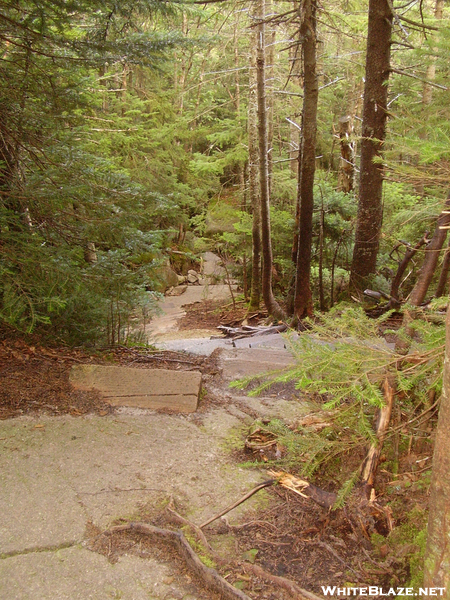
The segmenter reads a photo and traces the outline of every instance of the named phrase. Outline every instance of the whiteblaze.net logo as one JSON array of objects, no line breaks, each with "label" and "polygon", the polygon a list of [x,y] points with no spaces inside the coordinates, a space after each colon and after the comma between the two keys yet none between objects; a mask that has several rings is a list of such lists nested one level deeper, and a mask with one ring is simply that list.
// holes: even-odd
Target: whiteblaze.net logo
[{"label": "whiteblaze.net logo", "polygon": [[379,597],[402,596],[419,596],[430,597],[443,596],[445,592],[445,588],[438,587],[432,588],[419,588],[417,591],[412,588],[404,588],[400,587],[392,588],[384,588],[376,586],[360,587],[345,587],[341,588],[336,586],[322,586],[322,593],[326,596],[348,597],[349,596],[375,596]]}]

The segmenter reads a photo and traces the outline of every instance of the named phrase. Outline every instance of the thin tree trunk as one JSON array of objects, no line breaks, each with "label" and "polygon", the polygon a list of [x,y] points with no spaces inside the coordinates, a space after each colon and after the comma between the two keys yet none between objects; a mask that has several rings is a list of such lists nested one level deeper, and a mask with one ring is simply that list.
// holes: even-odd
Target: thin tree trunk
[{"label": "thin tree trunk", "polygon": [[323,197],[322,202],[320,214],[319,244],[319,306],[321,311],[325,311],[326,309],[324,292],[323,279],[323,255],[324,237],[325,217],[325,213],[323,203]]},{"label": "thin tree trunk", "polygon": [[296,282],[294,300],[294,320],[302,319],[313,314],[310,280],[312,241],[312,225],[314,201],[314,195],[313,191],[315,171],[318,93],[318,83],[316,69],[316,5],[315,0],[305,0],[302,9],[302,21],[300,29],[302,44],[304,71],[304,95],[302,125],[301,161],[299,169],[298,197],[300,207],[298,236],[298,248],[296,260]]},{"label": "thin tree trunk", "polygon": [[[272,192],[273,164],[273,149],[274,127],[274,47],[276,36],[276,31],[274,23],[270,23],[267,27],[265,48],[266,68],[266,102],[267,124],[268,165],[269,181],[269,196]],[[273,4],[272,0],[265,0],[265,13],[266,17],[270,17],[272,13]]]},{"label": "thin tree trunk", "polygon": [[350,290],[359,290],[366,286],[366,278],[375,272],[383,214],[382,204],[383,167],[380,161],[386,132],[388,83],[390,68],[390,52],[393,15],[388,0],[369,0],[367,49],[366,56],[360,174],[358,210],[353,257],[351,268],[350,283]]},{"label": "thin tree trunk", "polygon": [[276,318],[284,319],[285,314],[275,299],[272,288],[272,271],[273,261],[271,239],[270,214],[269,179],[268,156],[268,142],[265,75],[265,13],[264,0],[257,0],[258,33],[257,54],[257,82],[258,116],[259,160],[259,168],[261,203],[261,231],[263,263],[262,276],[262,295],[269,314]]},{"label": "thin tree trunk", "polygon": [[[398,308],[401,303],[399,295],[399,290],[403,275],[408,265],[412,258],[423,245],[429,243],[427,236],[428,232],[426,232],[422,239],[413,247],[408,247],[405,252],[404,256],[399,265],[395,276],[392,281],[390,294],[391,298],[389,304],[391,308]],[[391,253],[395,251],[399,247],[397,246]]]},{"label": "thin tree trunk", "polygon": [[339,119],[339,133],[341,154],[340,157],[340,165],[338,179],[338,191],[342,191],[345,193],[349,193],[353,190],[354,176],[354,157],[353,144],[350,140],[350,136],[352,133],[352,125],[350,116],[344,116]]},{"label": "thin tree trunk", "polygon": [[[249,199],[253,214],[252,227],[252,274],[249,311],[255,311],[259,310],[261,295],[261,207],[259,187],[259,162],[257,116],[256,50],[258,39],[258,31],[255,26],[252,30],[251,41],[249,81],[248,124],[248,138],[249,164],[248,169],[249,191]],[[253,4],[252,9],[251,18],[256,19],[256,4]]]},{"label": "thin tree trunk", "polygon": [[450,307],[448,308],[446,322],[446,340],[445,359],[443,379],[443,388],[439,413],[433,459],[432,477],[430,493],[427,547],[425,555],[424,576],[424,587],[443,588],[437,595],[445,600],[450,600],[450,455],[449,451],[450,443]]},{"label": "thin tree trunk", "polygon": [[412,291],[408,302],[414,306],[419,306],[424,300],[435,271],[441,251],[447,236],[447,231],[446,227],[450,224],[450,214],[448,214],[450,209],[450,194],[449,192],[445,205],[445,209],[438,218],[434,234],[430,242],[425,250],[425,257],[415,285]]}]

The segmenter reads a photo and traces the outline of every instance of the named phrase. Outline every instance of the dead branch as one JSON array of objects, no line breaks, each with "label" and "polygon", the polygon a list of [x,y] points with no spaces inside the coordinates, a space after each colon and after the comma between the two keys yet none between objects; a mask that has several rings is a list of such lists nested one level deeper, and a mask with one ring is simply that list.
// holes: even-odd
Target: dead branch
[{"label": "dead branch", "polygon": [[263,482],[254,488],[235,503],[225,509],[220,513],[212,517],[205,522],[200,525],[199,528],[202,529],[208,525],[226,514],[244,502],[260,490],[270,486],[278,482],[275,478],[267,481]]},{"label": "dead branch", "polygon": [[277,478],[276,480],[279,485],[305,498],[310,498],[315,502],[324,508],[331,508],[335,503],[337,499],[337,494],[323,490],[306,481],[284,472],[279,472],[269,471],[270,474]]},{"label": "dead branch", "polygon": [[392,375],[387,373],[383,386],[383,392],[385,404],[381,409],[379,413],[376,428],[377,442],[372,444],[370,448],[363,464],[361,477],[363,486],[367,497],[369,497],[374,484],[375,474],[378,464],[383,444],[389,424],[396,392],[396,384]]},{"label": "dead branch", "polygon": [[261,326],[259,327],[246,325],[239,327],[231,327],[223,325],[218,326],[217,329],[221,330],[227,337],[236,338],[247,337],[251,337],[259,335],[268,335],[274,333],[279,333],[283,332],[287,330],[287,325],[283,323],[282,324],[270,326]]},{"label": "dead branch", "polygon": [[185,537],[181,532],[158,528],[148,524],[140,522],[133,522],[127,524],[113,527],[103,532],[103,535],[110,536],[116,533],[126,531],[137,532],[151,537],[176,547],[181,556],[191,571],[197,575],[206,586],[214,592],[218,593],[223,600],[251,600],[248,596],[241,591],[235,588],[217,573],[215,570],[204,565],[189,544]]},{"label": "dead branch", "polygon": [[286,578],[274,575],[266,571],[258,565],[254,564],[246,563],[244,569],[259,578],[270,582],[284,589],[296,600],[321,600],[318,596],[313,593],[303,589],[294,582]]},{"label": "dead branch", "polygon": [[269,471],[269,474],[274,476],[275,478],[264,482],[258,485],[236,502],[231,505],[218,514],[212,517],[198,527],[202,529],[208,525],[226,514],[244,502],[260,490],[275,484],[282,486],[306,498],[310,498],[321,506],[328,509],[332,507],[336,501],[338,495],[323,490],[306,481],[284,472],[279,472]]}]

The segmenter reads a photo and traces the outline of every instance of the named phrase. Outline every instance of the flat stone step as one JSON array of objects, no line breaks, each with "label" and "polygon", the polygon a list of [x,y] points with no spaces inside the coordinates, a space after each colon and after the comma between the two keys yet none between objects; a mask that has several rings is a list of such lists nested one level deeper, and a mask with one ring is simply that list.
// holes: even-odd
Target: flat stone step
[{"label": "flat stone step", "polygon": [[164,369],[144,369],[114,366],[92,365],[78,365],[71,368],[70,382],[75,388],[84,390],[91,389],[97,390],[107,402],[115,406],[122,406],[152,409],[168,409],[172,411],[187,413],[193,412],[197,409],[201,386],[201,373],[197,371],[176,371]]},{"label": "flat stone step", "polygon": [[226,381],[231,381],[250,376],[257,376],[269,372],[286,369],[293,366],[295,363],[293,356],[284,348],[275,349],[263,348],[234,348],[222,350],[218,358],[218,362],[219,366],[222,370],[222,378]]}]

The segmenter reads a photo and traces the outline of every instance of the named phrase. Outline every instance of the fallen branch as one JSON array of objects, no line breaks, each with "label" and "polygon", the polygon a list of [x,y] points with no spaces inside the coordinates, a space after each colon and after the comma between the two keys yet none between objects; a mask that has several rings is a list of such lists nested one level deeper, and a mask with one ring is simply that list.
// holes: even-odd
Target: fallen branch
[{"label": "fallen branch", "polygon": [[212,517],[200,525],[199,528],[202,529],[208,525],[226,514],[244,502],[251,497],[260,490],[270,486],[278,482],[275,478],[267,481],[263,482],[254,488],[240,499],[225,509],[220,513]]},{"label": "fallen branch", "polygon": [[380,409],[377,422],[376,429],[377,442],[373,443],[370,448],[363,464],[361,477],[363,488],[368,498],[374,485],[375,474],[378,464],[384,440],[385,439],[391,416],[396,389],[396,386],[392,375],[387,375],[383,385],[383,393],[385,402],[384,406]]},{"label": "fallen branch", "polygon": [[237,501],[219,513],[215,515],[200,525],[199,528],[202,529],[208,525],[226,514],[247,500],[260,490],[275,484],[277,484],[302,496],[311,499],[324,508],[331,508],[336,501],[338,495],[323,490],[306,481],[284,472],[280,472],[268,471],[274,478],[261,483]]},{"label": "fallen branch", "polygon": [[308,591],[301,588],[294,582],[286,578],[274,575],[266,571],[258,565],[249,563],[245,565],[244,569],[259,578],[270,582],[284,589],[296,600],[321,600],[320,597],[311,592]]},{"label": "fallen branch", "polygon": [[259,327],[246,325],[239,327],[231,327],[223,325],[218,326],[217,329],[221,330],[227,337],[233,338],[237,338],[252,337],[260,335],[268,335],[274,333],[279,333],[283,332],[287,330],[287,325],[284,323],[278,325],[268,326],[263,326]]},{"label": "fallen branch", "polygon": [[155,538],[160,541],[168,543],[176,547],[176,548],[190,570],[195,573],[208,588],[212,591],[219,594],[223,600],[251,600],[248,596],[241,591],[235,588],[217,573],[215,570],[204,565],[189,544],[185,537],[181,532],[158,528],[148,524],[139,522],[133,522],[127,524],[113,527],[103,532],[103,535],[110,536],[116,533],[127,531],[135,532]]}]

